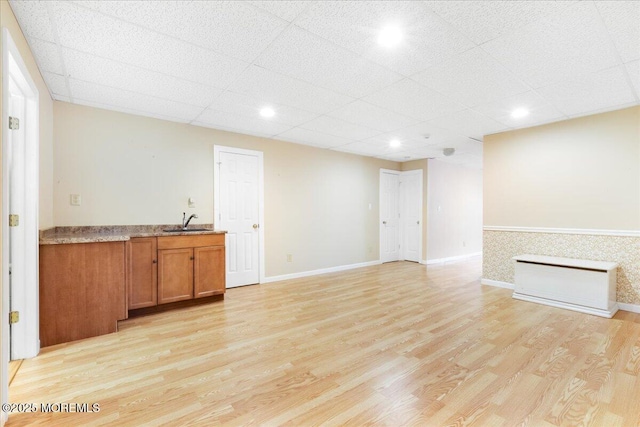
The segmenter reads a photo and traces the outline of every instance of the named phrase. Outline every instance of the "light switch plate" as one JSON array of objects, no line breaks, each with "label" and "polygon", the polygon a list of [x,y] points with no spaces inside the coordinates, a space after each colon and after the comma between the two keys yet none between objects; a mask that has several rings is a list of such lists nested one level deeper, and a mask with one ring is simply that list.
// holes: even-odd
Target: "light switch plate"
[{"label": "light switch plate", "polygon": [[70,204],[73,206],[80,206],[81,204],[81,195],[77,194],[71,194],[70,197]]}]

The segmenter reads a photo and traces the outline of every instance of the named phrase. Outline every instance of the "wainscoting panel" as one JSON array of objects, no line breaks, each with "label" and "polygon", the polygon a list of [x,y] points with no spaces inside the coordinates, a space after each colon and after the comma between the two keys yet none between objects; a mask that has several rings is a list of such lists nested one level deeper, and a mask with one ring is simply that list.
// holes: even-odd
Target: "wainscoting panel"
[{"label": "wainscoting panel", "polygon": [[553,256],[615,262],[619,263],[617,274],[617,302],[636,305],[640,304],[640,237],[632,235],[625,236],[598,234],[596,229],[593,234],[569,234],[565,231],[561,232],[543,232],[533,229],[529,231],[500,231],[494,226],[489,230],[485,229],[483,233],[483,278],[493,281],[511,283],[515,283],[514,272],[515,262],[511,258],[516,255],[529,254]]}]

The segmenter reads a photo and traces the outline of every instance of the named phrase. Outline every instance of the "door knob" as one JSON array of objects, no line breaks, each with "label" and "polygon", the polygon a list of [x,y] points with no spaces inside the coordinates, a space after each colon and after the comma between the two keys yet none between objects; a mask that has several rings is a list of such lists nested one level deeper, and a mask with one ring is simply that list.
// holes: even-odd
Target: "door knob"
[{"label": "door knob", "polygon": [[383,221],[383,225],[386,225],[388,223],[385,221]]},{"label": "door knob", "polygon": [[253,224],[253,229],[256,229],[260,226],[258,224]]},{"label": "door knob", "polygon": [[420,223],[419,219],[416,223],[417,223],[418,226]]}]

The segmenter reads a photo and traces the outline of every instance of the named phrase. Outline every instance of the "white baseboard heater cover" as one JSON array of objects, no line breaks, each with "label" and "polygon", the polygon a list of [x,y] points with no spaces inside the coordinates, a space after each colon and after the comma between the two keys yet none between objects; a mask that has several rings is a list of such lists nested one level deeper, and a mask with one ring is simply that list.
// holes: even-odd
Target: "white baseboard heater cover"
[{"label": "white baseboard heater cover", "polygon": [[515,261],[515,287],[513,298],[582,312],[610,318],[618,311],[618,305],[616,301],[616,277],[617,263],[525,254],[511,258]]}]

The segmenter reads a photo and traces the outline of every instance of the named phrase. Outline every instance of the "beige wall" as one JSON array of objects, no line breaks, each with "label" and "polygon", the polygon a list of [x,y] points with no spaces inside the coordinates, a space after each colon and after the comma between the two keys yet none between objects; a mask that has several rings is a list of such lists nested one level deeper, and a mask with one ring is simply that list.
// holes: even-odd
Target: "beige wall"
[{"label": "beige wall", "polygon": [[427,261],[438,260],[474,254],[482,252],[482,171],[436,160],[430,159],[428,163],[428,185],[427,189],[428,207],[428,222]]},{"label": "beige wall", "polygon": [[485,136],[484,141],[484,224],[491,226],[507,226],[625,230],[640,230],[640,106],[627,109],[574,119],[526,129]]},{"label": "beige wall", "polygon": [[[56,226],[124,224],[178,224],[184,211],[198,213],[198,223],[213,223],[213,144],[264,151],[266,275],[273,276],[377,260],[379,252],[378,231],[379,168],[399,170],[399,163],[380,160],[274,140],[181,124],[55,101],[54,146],[54,218]],[[70,194],[81,194],[82,206],[70,206]],[[186,207],[188,197],[196,198],[197,206],[194,210]],[[293,262],[286,262],[286,254],[292,254]]]},{"label": "beige wall", "polygon": [[521,130],[486,136],[484,144],[484,224],[493,228],[484,231],[483,263],[483,278],[488,284],[492,281],[512,284],[514,280],[514,264],[511,258],[524,253],[615,262],[619,264],[617,275],[617,300],[622,303],[640,306],[639,236],[640,226],[640,106]]},{"label": "beige wall", "polygon": [[427,217],[428,213],[427,204],[427,200],[428,164],[427,159],[422,159],[400,163],[401,171],[422,170],[423,182],[422,186],[423,190],[422,207],[422,249],[422,261],[425,261],[427,256],[427,223],[428,225]]},{"label": "beige wall", "polygon": [[40,109],[39,114],[40,126],[39,130],[40,146],[40,171],[39,184],[40,188],[39,209],[39,228],[47,228],[53,226],[53,188],[52,184],[53,168],[52,144],[53,108],[52,100],[29,47],[10,7],[6,0],[0,0],[0,26],[9,29],[12,38],[19,50],[21,56],[27,67],[29,73],[38,88]]}]

